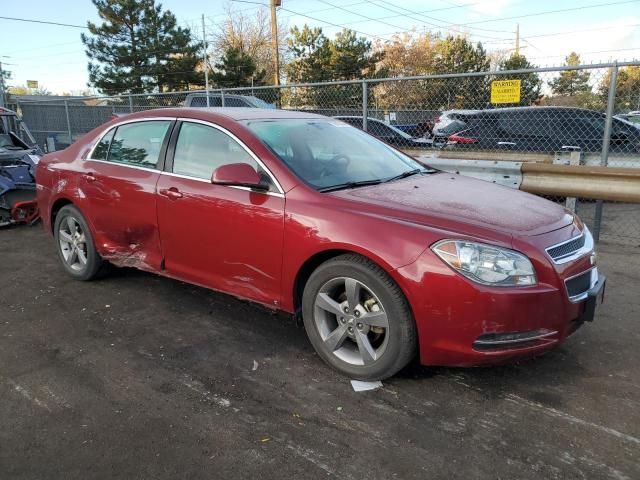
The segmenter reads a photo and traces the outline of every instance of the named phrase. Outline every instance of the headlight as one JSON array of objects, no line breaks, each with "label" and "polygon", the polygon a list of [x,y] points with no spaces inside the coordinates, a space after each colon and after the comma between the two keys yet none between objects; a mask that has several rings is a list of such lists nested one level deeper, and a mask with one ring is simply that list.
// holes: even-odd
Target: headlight
[{"label": "headlight", "polygon": [[515,251],[477,243],[459,240],[445,240],[435,244],[432,249],[443,261],[463,275],[475,282],[487,285],[498,286],[524,286],[535,285],[537,282],[533,266],[528,258]]}]

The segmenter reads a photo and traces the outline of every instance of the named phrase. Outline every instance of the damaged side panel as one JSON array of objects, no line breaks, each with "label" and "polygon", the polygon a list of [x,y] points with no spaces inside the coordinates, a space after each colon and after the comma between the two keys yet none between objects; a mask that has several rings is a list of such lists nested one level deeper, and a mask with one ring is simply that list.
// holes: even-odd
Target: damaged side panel
[{"label": "damaged side panel", "polygon": [[149,271],[157,271],[161,270],[162,258],[157,223],[155,190],[159,175],[158,171],[133,168],[121,165],[89,160],[81,163],[82,172],[78,177],[77,196],[84,211],[89,212],[88,220],[91,224],[96,247],[101,255],[115,265],[133,267]]}]

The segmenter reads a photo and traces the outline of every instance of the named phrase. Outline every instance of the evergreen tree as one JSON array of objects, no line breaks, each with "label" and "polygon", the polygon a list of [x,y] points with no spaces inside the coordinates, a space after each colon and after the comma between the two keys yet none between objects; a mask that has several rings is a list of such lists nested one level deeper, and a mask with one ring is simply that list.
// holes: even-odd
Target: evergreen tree
[{"label": "evergreen tree", "polygon": [[187,88],[192,84],[202,84],[202,75],[196,71],[200,60],[198,53],[201,49],[201,45],[193,44],[190,29],[178,27],[175,15],[168,10],[163,12],[160,4],[156,5],[155,0],[92,0],[102,21],[101,26],[88,21],[89,35],[81,34],[89,61],[89,83],[107,94],[130,93],[141,93],[155,91],[167,91]]},{"label": "evergreen tree", "polygon": [[219,63],[214,64],[216,70],[211,77],[213,82],[220,87],[238,87],[251,86],[253,81],[253,85],[263,85],[265,82],[265,70],[258,71],[255,63],[252,57],[235,48],[227,48]]},{"label": "evergreen tree", "polygon": [[[460,73],[483,72],[488,71],[490,66],[490,60],[480,41],[475,45],[465,38],[460,36],[450,36],[437,43],[434,64],[435,73],[441,74],[452,73]],[[433,92],[432,96],[439,102],[438,108],[443,109],[461,108],[466,109],[485,108],[489,100],[489,89],[488,76],[477,76],[435,80],[429,85]]]},{"label": "evergreen tree", "polygon": [[[536,72],[529,73],[510,75],[508,79],[521,79],[521,98],[520,103],[524,105],[531,105],[540,97],[542,81]],[[532,69],[537,67],[528,61],[524,55],[513,53],[509,58],[500,63],[500,70],[504,71],[513,70]],[[502,79],[507,77],[500,76],[498,79]]]},{"label": "evergreen tree", "polygon": [[288,47],[292,57],[292,61],[286,65],[285,70],[290,83],[300,83],[328,81],[332,79],[331,62],[331,49],[330,42],[324,35],[320,27],[311,28],[305,24],[301,31],[298,27],[292,27],[288,43]]},{"label": "evergreen tree", "polygon": [[[590,71],[570,70],[565,70],[560,73],[558,78],[550,81],[549,84],[555,94],[560,95],[573,96],[579,94],[590,92],[591,88],[589,84],[590,76]],[[566,66],[575,66],[580,65],[580,58],[578,54],[572,51],[566,58]]]},{"label": "evergreen tree", "polygon": [[358,38],[353,30],[345,29],[337,33],[334,39],[329,43],[331,59],[330,63],[332,74],[334,80],[347,80],[363,78],[374,72],[375,66],[379,59],[379,55],[372,53],[372,43],[363,37]]}]

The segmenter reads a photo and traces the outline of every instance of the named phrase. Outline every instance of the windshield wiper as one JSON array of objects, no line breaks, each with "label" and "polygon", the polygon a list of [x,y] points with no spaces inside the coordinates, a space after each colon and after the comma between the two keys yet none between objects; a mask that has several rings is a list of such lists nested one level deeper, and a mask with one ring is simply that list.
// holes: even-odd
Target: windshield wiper
[{"label": "windshield wiper", "polygon": [[389,182],[402,179],[411,176],[418,174],[427,173],[432,173],[436,171],[431,169],[425,168],[417,168],[412,170],[406,171],[400,174],[390,178],[389,178],[383,181],[385,182]]},{"label": "windshield wiper", "polygon": [[355,188],[363,186],[374,185],[382,183],[383,180],[377,179],[372,180],[354,181],[334,185],[321,188],[318,189],[319,192],[329,192],[344,189]]}]

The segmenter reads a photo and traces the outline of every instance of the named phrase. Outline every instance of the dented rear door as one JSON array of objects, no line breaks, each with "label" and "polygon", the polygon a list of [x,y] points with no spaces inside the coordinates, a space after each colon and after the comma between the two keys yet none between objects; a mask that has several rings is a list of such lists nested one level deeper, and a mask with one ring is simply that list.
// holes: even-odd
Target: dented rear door
[{"label": "dented rear door", "polygon": [[120,266],[132,266],[148,270],[159,270],[162,261],[156,211],[156,187],[169,133],[174,122],[170,119],[155,119],[125,123],[116,127],[106,134],[96,147],[89,158],[83,162],[83,170],[79,176],[78,189],[84,211],[93,227],[98,250],[107,259]]}]

